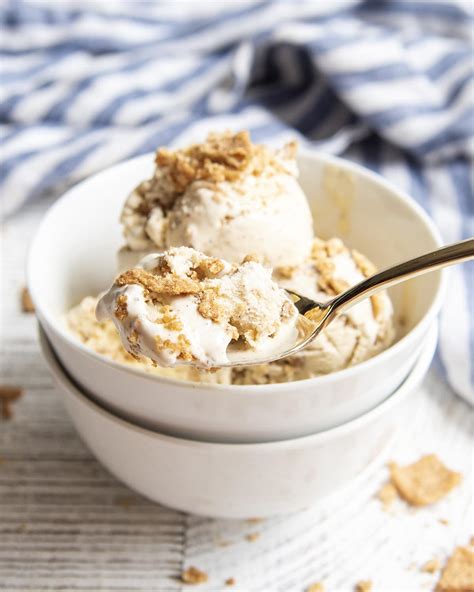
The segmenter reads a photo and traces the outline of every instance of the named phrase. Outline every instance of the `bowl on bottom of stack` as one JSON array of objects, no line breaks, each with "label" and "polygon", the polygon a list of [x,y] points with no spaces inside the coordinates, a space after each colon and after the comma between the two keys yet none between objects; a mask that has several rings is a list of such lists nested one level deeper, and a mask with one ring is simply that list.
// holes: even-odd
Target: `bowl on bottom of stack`
[{"label": "bowl on bottom of stack", "polygon": [[114,413],[82,391],[73,381],[59,362],[45,333],[40,324],[40,341],[45,360],[60,391],[70,416],[80,436],[100,462],[121,481],[151,500],[182,511],[210,517],[239,519],[255,516],[264,517],[297,511],[310,506],[361,478],[371,465],[381,463],[388,451],[398,426],[403,425],[403,418],[416,402],[416,391],[429,368],[437,343],[437,327],[435,323],[424,338],[421,352],[403,384],[383,402],[358,418],[328,430],[299,438],[275,441],[237,444],[198,441],[165,434],[138,426],[119,414]]}]

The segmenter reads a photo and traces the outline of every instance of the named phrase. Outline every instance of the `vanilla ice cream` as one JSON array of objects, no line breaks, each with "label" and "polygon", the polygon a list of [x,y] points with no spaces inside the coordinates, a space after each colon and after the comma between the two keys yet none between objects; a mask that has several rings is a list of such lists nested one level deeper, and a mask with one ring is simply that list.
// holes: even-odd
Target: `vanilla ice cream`
[{"label": "vanilla ice cream", "polygon": [[257,352],[265,358],[265,353],[290,347],[298,336],[297,322],[299,313],[288,296],[271,278],[271,269],[264,267],[250,257],[238,265],[205,255],[191,248],[181,247],[172,249],[162,254],[149,255],[142,260],[140,266],[121,274],[110,289],[100,300],[97,307],[97,320],[111,319],[120,333],[123,345],[132,356],[149,358],[160,366],[169,367],[180,364],[188,364],[201,367],[214,367],[229,363],[228,348],[231,343],[237,343],[242,351]]},{"label": "vanilla ice cream", "polygon": [[275,151],[252,143],[247,132],[209,134],[206,142],[175,151],[159,149],[156,156],[156,169],[152,178],[144,181],[128,196],[122,212],[121,221],[126,244],[119,253],[119,276],[110,291],[99,300],[97,320],[93,312],[98,298],[87,298],[65,315],[68,328],[88,347],[114,360],[158,375],[202,382],[221,382],[225,384],[264,384],[299,380],[343,369],[368,359],[387,348],[393,342],[395,331],[392,306],[387,294],[382,292],[360,303],[334,319],[306,349],[294,356],[271,363],[221,369],[214,373],[200,369],[226,364],[234,346],[241,346],[255,358],[257,353],[270,355],[292,341],[295,329],[295,309],[279,286],[324,303],[377,271],[362,254],[347,248],[338,238],[324,241],[313,237],[311,211],[298,182],[294,143]]},{"label": "vanilla ice cream", "polygon": [[300,264],[309,255],[313,236],[312,217],[306,198],[297,181],[298,172],[295,157],[296,145],[291,142],[278,151],[252,143],[247,132],[232,134],[227,132],[222,134],[210,134],[205,142],[178,151],[158,150],[156,158],[157,167],[154,176],[140,184],[126,200],[121,217],[126,244],[119,255],[119,268],[123,270],[137,263],[144,253],[161,251],[174,246],[190,246],[211,256],[238,263],[250,252],[257,255],[268,266]]},{"label": "vanilla ice cream", "polygon": [[[382,292],[362,301],[343,314],[336,317],[304,351],[288,359],[268,364],[242,368],[234,371],[233,382],[240,384],[254,384],[302,379],[343,369],[368,359],[385,349],[391,344],[394,338],[393,310],[391,302],[386,292]],[[320,302],[325,302],[376,272],[375,268],[368,259],[355,250],[350,250],[337,238],[325,241],[315,238],[311,255],[302,265],[277,268],[274,272],[274,279],[283,287]]]}]

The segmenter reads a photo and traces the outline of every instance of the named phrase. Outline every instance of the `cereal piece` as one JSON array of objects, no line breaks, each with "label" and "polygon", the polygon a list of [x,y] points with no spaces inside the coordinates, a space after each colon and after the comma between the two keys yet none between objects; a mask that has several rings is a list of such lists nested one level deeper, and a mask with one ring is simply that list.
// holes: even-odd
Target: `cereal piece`
[{"label": "cereal piece", "polygon": [[26,313],[33,313],[35,312],[35,308],[28,289],[25,285],[22,290],[21,295],[21,307],[23,312]]},{"label": "cereal piece", "polygon": [[120,496],[116,498],[114,503],[118,506],[123,508],[124,509],[129,509],[133,503],[134,499],[130,496]]},{"label": "cereal piece", "polygon": [[201,277],[212,278],[217,276],[224,270],[225,266],[224,261],[214,258],[206,258],[201,261],[195,269],[199,272]]},{"label": "cereal piece", "polygon": [[260,534],[259,532],[255,532],[245,535],[245,539],[249,542],[254,542],[258,539],[259,539],[261,535]]},{"label": "cereal piece", "polygon": [[181,579],[183,583],[190,584],[197,584],[204,583],[208,581],[208,575],[196,567],[191,566],[185,570],[181,575]]},{"label": "cereal piece", "polygon": [[415,506],[423,506],[431,504],[441,499],[460,483],[462,476],[458,473],[450,470],[442,464],[436,455],[432,454],[423,457],[418,461],[403,468],[396,463],[390,463],[391,481],[397,490],[399,495],[409,504]]},{"label": "cereal piece", "polygon": [[117,304],[115,312],[115,316],[120,320],[124,320],[128,315],[127,300],[127,296],[124,294],[122,294],[118,296],[117,300]]},{"label": "cereal piece", "polygon": [[446,526],[450,523],[449,522],[446,518],[440,518],[439,520],[439,524],[440,523]]},{"label": "cereal piece", "polygon": [[470,592],[474,591],[474,551],[470,548],[458,546],[448,560],[444,568],[436,588],[436,592]]},{"label": "cereal piece", "polygon": [[398,497],[397,491],[394,485],[390,482],[384,484],[377,494],[378,499],[380,500],[382,504],[384,509],[387,510],[393,503]]},{"label": "cereal piece", "polygon": [[363,254],[356,250],[352,250],[351,254],[360,272],[366,277],[370,277],[376,273],[376,268]]},{"label": "cereal piece", "polygon": [[324,583],[318,582],[310,585],[306,590],[306,592],[325,592],[325,588],[323,584]]},{"label": "cereal piece", "polygon": [[276,271],[277,275],[284,279],[291,279],[295,274],[297,270],[297,266],[281,266],[277,268],[276,267],[275,273]]},{"label": "cereal piece", "polygon": [[123,286],[133,284],[141,285],[149,294],[152,300],[156,300],[158,296],[163,294],[168,296],[199,293],[200,289],[199,283],[191,279],[186,278],[171,274],[163,276],[157,276],[140,268],[136,268],[122,273],[114,282],[119,286]]},{"label": "cereal piece", "polygon": [[337,238],[333,238],[329,240],[328,240],[326,244],[326,251],[328,256],[331,257],[344,252],[346,249],[341,239]]},{"label": "cereal piece", "polygon": [[385,302],[382,294],[378,293],[370,297],[370,300],[372,308],[374,318],[377,320],[381,317],[380,316],[384,309],[384,302]]},{"label": "cereal piece", "polygon": [[265,519],[264,518],[256,517],[252,517],[245,520],[249,524],[258,524],[264,522]]},{"label": "cereal piece", "polygon": [[243,258],[242,263],[244,263],[253,262],[260,263],[260,258],[257,254],[253,253],[247,255]]},{"label": "cereal piece", "polygon": [[355,592],[371,592],[373,588],[373,585],[371,580],[362,580],[357,583],[355,587]]},{"label": "cereal piece", "polygon": [[235,578],[232,577],[225,580],[225,585],[231,587],[229,586],[234,586],[236,582]]},{"label": "cereal piece", "polygon": [[[174,151],[161,147],[157,152],[155,161],[177,195],[184,193],[190,184],[199,180],[214,184],[226,181],[235,181],[245,174],[256,176],[268,173],[268,170],[277,171],[283,168],[271,150],[264,146],[251,143],[249,132],[245,131],[234,133],[228,131],[223,133],[210,133],[205,142],[193,145],[187,148]],[[287,159],[294,159],[297,143],[291,142],[283,148],[283,156]]]},{"label": "cereal piece", "polygon": [[432,574],[436,572],[440,569],[440,561],[435,558],[428,561],[421,567],[421,571],[425,573],[429,573]]},{"label": "cereal piece", "polygon": [[0,386],[0,398],[1,414],[3,419],[8,420],[12,418],[13,414],[11,404],[21,396],[23,392],[21,388],[12,386]]},{"label": "cereal piece", "polygon": [[[229,317],[228,310],[224,307],[215,290],[211,288],[209,289],[204,289],[199,296],[198,312],[204,317],[218,323],[229,322]],[[238,333],[235,337],[238,338]]]}]

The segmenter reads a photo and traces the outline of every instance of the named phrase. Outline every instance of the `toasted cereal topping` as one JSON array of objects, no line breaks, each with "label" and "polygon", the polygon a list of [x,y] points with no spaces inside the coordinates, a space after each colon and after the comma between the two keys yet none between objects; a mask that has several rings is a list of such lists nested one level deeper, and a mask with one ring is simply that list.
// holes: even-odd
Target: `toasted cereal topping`
[{"label": "toasted cereal topping", "polygon": [[198,293],[200,289],[199,283],[191,279],[179,276],[171,273],[164,276],[158,276],[151,273],[140,268],[134,268],[123,273],[116,279],[115,283],[120,286],[135,284],[140,285],[145,289],[145,293],[153,301],[160,301],[160,295],[165,295],[170,296],[174,295],[193,294]]},{"label": "toasted cereal topping", "polygon": [[128,315],[127,302],[127,295],[123,294],[117,297],[117,304],[115,312],[115,316],[120,320],[121,320],[125,319]]},{"label": "toasted cereal topping", "polygon": [[[223,133],[210,133],[205,142],[193,145],[187,148],[174,151],[161,147],[157,152],[155,162],[170,180],[176,193],[183,193],[190,184],[197,180],[203,180],[215,183],[226,181],[234,181],[244,174],[250,174],[258,176],[270,170],[279,169],[279,164],[273,153],[266,146],[252,144],[248,130],[234,133],[228,131]],[[287,158],[294,158],[296,151],[296,142],[291,142],[285,148]]]}]

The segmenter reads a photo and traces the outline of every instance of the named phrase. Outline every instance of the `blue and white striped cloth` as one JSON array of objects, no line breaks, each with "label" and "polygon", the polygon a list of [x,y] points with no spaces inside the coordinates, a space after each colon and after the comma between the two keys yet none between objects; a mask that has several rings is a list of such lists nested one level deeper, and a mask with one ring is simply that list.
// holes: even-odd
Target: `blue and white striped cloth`
[{"label": "blue and white striped cloth", "polygon": [[[471,0],[364,0],[259,1],[157,2],[103,0],[97,3],[66,0],[1,3],[2,32],[0,36],[2,164],[0,186],[4,216],[11,216],[27,202],[51,192],[60,193],[67,186],[112,163],[155,149],[158,145],[183,143],[201,136],[207,128],[249,128],[255,140],[277,142],[295,136],[304,144],[353,159],[383,174],[410,193],[433,217],[447,243],[472,235],[474,215],[471,169],[474,132],[472,30]],[[472,267],[454,268],[450,283],[450,304],[442,314],[438,363],[454,390],[474,402],[474,291]]]}]

